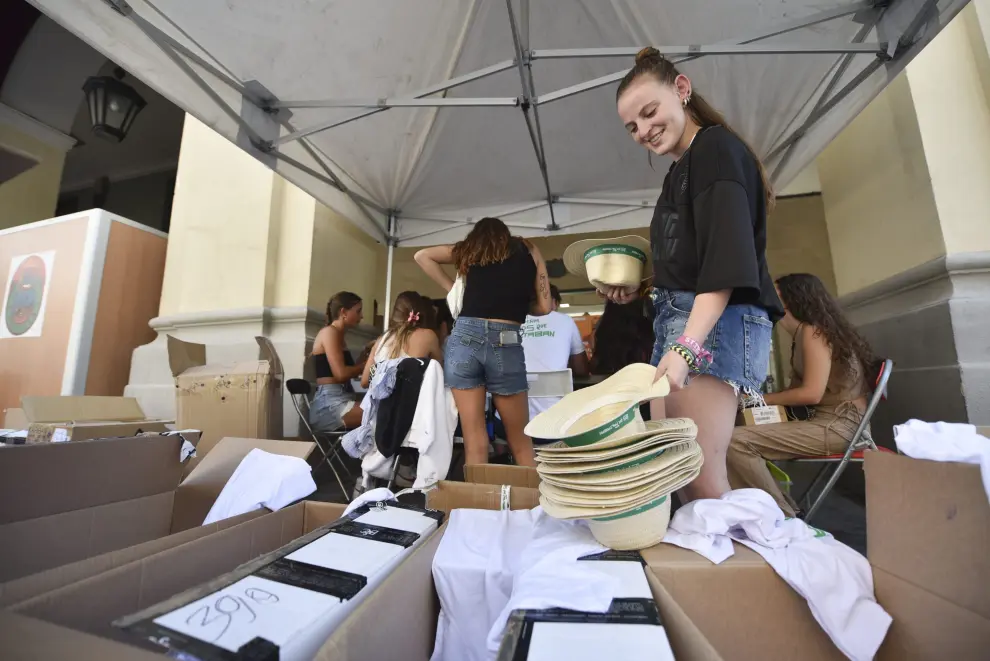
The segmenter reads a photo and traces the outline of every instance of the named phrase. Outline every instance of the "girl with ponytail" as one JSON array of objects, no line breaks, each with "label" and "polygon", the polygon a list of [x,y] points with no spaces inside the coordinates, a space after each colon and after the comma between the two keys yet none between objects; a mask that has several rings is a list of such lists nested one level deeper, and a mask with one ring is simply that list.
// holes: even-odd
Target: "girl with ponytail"
[{"label": "girl with ponytail", "polygon": [[364,363],[355,366],[346,350],[345,336],[348,330],[360,324],[363,318],[363,303],[359,296],[351,292],[342,291],[335,294],[328,302],[324,328],[320,330],[314,340],[311,358],[316,379],[317,387],[310,404],[309,421],[314,430],[324,432],[351,429],[361,424],[362,411],[356,402],[350,380],[362,374]]},{"label": "girl with ponytail", "polygon": [[[662,183],[650,230],[654,269],[651,294],[655,310],[652,364],[657,366],[656,378],[667,377],[672,395],[651,404],[651,418],[682,417],[694,419],[705,460],[701,475],[681,493],[685,499],[716,498],[730,489],[726,471],[726,455],[740,398],[759,401],[769,365],[772,326],[784,313],[766,266],[766,217],[774,202],[773,192],[759,158],[692,86],[692,82],[654,48],[644,48],[617,88],[617,111],[632,139],[654,155],[668,155],[674,160]],[[614,303],[628,303],[639,295],[637,288],[605,287],[600,292]]]},{"label": "girl with ponytail", "polygon": [[434,315],[432,302],[414,291],[406,291],[398,294],[390,316],[388,329],[376,342],[371,351],[372,359],[366,363],[361,379],[363,387],[367,388],[377,366],[390,359],[413,357],[434,359],[442,364],[443,356],[437,334],[432,328]]}]

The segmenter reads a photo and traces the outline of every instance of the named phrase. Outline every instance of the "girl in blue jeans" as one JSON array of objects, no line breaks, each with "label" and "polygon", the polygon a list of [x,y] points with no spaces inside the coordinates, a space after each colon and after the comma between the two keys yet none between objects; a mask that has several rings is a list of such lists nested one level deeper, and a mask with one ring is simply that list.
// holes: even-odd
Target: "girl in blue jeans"
[{"label": "girl in blue jeans", "polygon": [[488,457],[488,437],[485,418],[486,391],[492,395],[493,403],[505,427],[507,441],[517,465],[536,466],[532,440],[523,431],[529,417],[525,360],[519,330],[528,312],[537,315],[548,314],[552,306],[546,265],[538,249],[526,240],[512,236],[503,222],[495,218],[485,218],[477,223],[465,239],[455,245],[437,246],[420,250],[414,257],[426,274],[448,293],[454,282],[440,265],[453,264],[466,281],[462,307],[444,349],[444,379],[451,390],[460,416],[465,445],[465,464],[487,463]]},{"label": "girl in blue jeans", "polygon": [[[722,116],[693,90],[691,82],[652,47],[638,53],[635,64],[619,84],[616,109],[632,139],[655,155],[669,155],[675,160],[666,174],[650,227],[654,269],[651,294],[655,306],[653,364],[657,366],[656,379],[666,375],[673,393],[651,405],[651,418],[684,417],[694,419],[705,460],[700,476],[684,490],[683,499],[716,498],[730,489],[726,471],[726,456],[740,397],[761,398],[761,387],[768,371],[772,326],[784,313],[766,266],[766,217],[775,200],[762,165],[747,144],[727,126]],[[616,303],[627,303],[638,296],[637,288],[606,287],[601,293]]]}]

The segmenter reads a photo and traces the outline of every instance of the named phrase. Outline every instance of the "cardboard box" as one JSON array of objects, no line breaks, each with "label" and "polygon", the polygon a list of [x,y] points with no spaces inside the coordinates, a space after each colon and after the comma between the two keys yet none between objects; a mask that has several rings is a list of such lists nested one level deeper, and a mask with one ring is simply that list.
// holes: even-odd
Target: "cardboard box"
[{"label": "cardboard box", "polygon": [[136,436],[144,432],[168,432],[170,420],[148,420],[135,398],[125,397],[83,396],[22,397],[22,410],[28,433],[26,444],[87,440],[103,438]]},{"label": "cardboard box", "polygon": [[[894,619],[876,658],[882,661],[910,661],[926,659],[985,659],[990,648],[990,549],[990,508],[977,465],[923,461],[889,453],[867,452],[865,456],[868,554],[877,601]],[[804,599],[791,589],[758,554],[736,543],[734,556],[717,566],[694,552],[662,544],[642,552],[650,571],[721,655],[735,659],[798,658],[803,660],[844,658],[815,621]]]},{"label": "cardboard box", "polygon": [[27,418],[22,408],[9,408],[4,411],[4,419],[3,428],[10,430],[26,430],[29,425]]},{"label": "cardboard box", "polygon": [[540,480],[537,470],[531,467],[491,464],[464,465],[464,480],[468,483],[518,486],[516,487],[539,488]]},{"label": "cardboard box", "polygon": [[869,452],[865,457],[868,556],[873,567],[876,597],[895,620],[876,658],[883,660],[911,661],[915,659],[986,659],[990,650],[990,506],[977,465],[918,460],[895,454]]},{"label": "cardboard box", "polygon": [[695,552],[667,544],[660,544],[641,552],[650,573],[662,585],[717,652],[726,659],[741,660],[773,659],[832,660],[838,661],[846,658],[834,645],[812,616],[805,600],[780,578],[761,556],[741,545],[734,544],[735,554],[718,566]]},{"label": "cardboard box", "polygon": [[171,435],[85,441],[62,444],[42,444],[7,447],[0,456],[0,549],[4,550],[0,568],[0,581],[5,582],[200,526],[226,482],[249,451],[256,447],[270,452],[306,458],[315,447],[311,442],[229,438],[219,443],[209,457],[183,479],[184,465],[180,463],[181,435]]},{"label": "cardboard box", "polygon": [[[305,502],[128,564],[0,612],[0,639],[5,641],[5,660],[61,658],[148,661],[161,655],[151,656],[108,625],[112,620],[151,605],[180,591],[213,578],[340,517],[344,506]],[[315,658],[320,661],[377,661],[388,659],[427,661],[432,653],[439,610],[432,575],[432,560],[442,537],[442,528],[406,558],[327,640]],[[678,659],[716,661],[721,659],[661,583],[647,576]],[[480,506],[500,503],[501,487],[494,485],[480,486],[442,482],[429,495],[428,506],[447,511],[462,506]],[[530,506],[539,500],[535,491],[513,488],[513,508]]]},{"label": "cardboard box", "polygon": [[167,341],[169,361],[176,385],[176,424],[179,429],[193,428],[201,430],[203,435],[196,458],[187,468],[187,472],[206,457],[221,438],[228,437],[245,438],[283,438],[282,397],[283,368],[272,344],[266,337],[256,337],[260,351],[258,360],[231,364],[207,364],[205,345],[185,342],[168,335]]},{"label": "cardboard box", "polygon": [[736,422],[736,426],[750,426],[766,424],[774,424],[788,421],[786,410],[783,406],[765,406],[744,409],[737,414]]}]

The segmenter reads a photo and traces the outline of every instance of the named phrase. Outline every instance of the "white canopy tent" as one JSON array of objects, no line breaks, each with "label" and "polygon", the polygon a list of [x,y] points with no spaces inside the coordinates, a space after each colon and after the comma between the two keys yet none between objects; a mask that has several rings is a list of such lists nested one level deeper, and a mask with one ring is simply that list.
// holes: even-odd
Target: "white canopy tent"
[{"label": "white canopy tent", "polygon": [[380,240],[392,247],[436,244],[461,239],[472,222],[488,214],[502,217],[520,236],[646,227],[667,164],[655,161],[651,170],[644,153],[627,136],[615,112],[614,89],[640,47],[651,43],[676,62],[694,85],[762,155],[777,187],[788,184],[965,4],[968,0],[695,0],[280,0],[276,3],[244,0],[28,0],[45,13],[184,109]]}]

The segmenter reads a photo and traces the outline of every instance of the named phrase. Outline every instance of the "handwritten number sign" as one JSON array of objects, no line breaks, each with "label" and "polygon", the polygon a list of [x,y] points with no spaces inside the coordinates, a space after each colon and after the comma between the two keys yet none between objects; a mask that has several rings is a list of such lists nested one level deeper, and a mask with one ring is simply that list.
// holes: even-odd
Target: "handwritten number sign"
[{"label": "handwritten number sign", "polygon": [[211,643],[233,652],[258,635],[280,646],[286,644],[294,634],[309,625],[314,618],[340,604],[338,598],[255,577],[249,576],[211,595],[155,619],[156,623],[205,642]]}]

